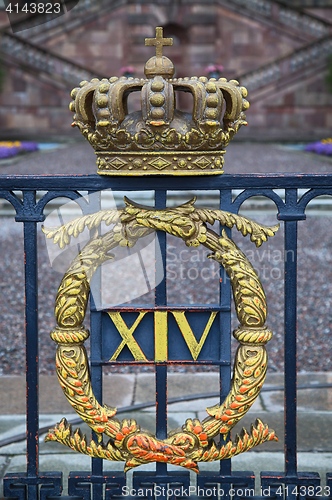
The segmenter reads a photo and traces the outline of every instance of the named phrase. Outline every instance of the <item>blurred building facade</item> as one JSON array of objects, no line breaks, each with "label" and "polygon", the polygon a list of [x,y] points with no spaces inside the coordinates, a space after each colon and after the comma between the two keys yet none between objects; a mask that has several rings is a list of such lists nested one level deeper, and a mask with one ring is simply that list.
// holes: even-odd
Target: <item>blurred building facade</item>
[{"label": "blurred building facade", "polygon": [[[163,26],[165,36],[174,38],[174,46],[164,48],[164,53],[174,61],[178,77],[208,75],[206,67],[210,65],[223,66],[222,77],[238,80],[248,88],[251,106],[247,113],[249,126],[239,134],[242,138],[304,140],[331,136],[332,123],[332,96],[326,83],[328,57],[332,52],[332,0],[290,0],[287,4],[278,0],[165,0],[132,2],[123,0],[80,0],[77,6],[64,15],[38,25],[37,15],[17,22],[20,30],[13,33],[7,26],[8,20],[3,9],[0,14],[2,29],[0,47],[3,67],[6,75],[0,101],[0,125],[2,137],[42,136],[46,137],[58,135],[68,136],[71,116],[68,107],[70,90],[84,79],[118,76],[129,66],[133,68],[135,76],[142,77],[145,60],[153,55],[153,48],[144,46],[144,38],[154,36],[155,26]],[[178,108],[190,110],[192,99],[186,96],[178,98]],[[139,96],[132,95],[129,102],[131,109],[139,109]],[[79,131],[70,135],[78,138]]]}]

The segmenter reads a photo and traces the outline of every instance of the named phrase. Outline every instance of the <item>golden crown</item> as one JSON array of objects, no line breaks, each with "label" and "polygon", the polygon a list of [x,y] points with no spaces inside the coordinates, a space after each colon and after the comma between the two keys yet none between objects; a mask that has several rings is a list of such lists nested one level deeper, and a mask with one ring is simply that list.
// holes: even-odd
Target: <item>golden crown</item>
[{"label": "golden crown", "polygon": [[[155,38],[145,40],[145,45],[156,46],[156,55],[147,61],[144,70],[146,78],[125,77],[86,81],[81,82],[71,93],[73,100],[70,104],[70,110],[75,112],[73,126],[78,126],[81,132],[95,150],[97,157],[98,173],[105,175],[146,175],[150,174],[193,175],[221,174],[224,161],[225,148],[241,126],[246,124],[244,111],[249,108],[249,102],[245,99],[248,91],[235,80],[231,80],[202,77],[172,78],[175,70],[172,61],[163,55],[163,46],[173,44],[172,38],[163,38],[163,29],[157,26]],[[194,102],[192,115],[176,109],[175,94],[178,90],[192,93]],[[128,114],[127,105],[128,94],[141,90],[141,110]]]}]

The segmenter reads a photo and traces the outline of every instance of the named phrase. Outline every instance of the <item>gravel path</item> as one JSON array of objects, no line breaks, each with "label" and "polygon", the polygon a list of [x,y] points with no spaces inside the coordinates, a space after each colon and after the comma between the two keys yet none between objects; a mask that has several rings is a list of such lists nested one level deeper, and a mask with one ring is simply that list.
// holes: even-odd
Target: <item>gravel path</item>
[{"label": "gravel path", "polygon": [[[332,281],[331,252],[332,242],[331,217],[320,217],[309,215],[306,221],[299,221],[298,287],[298,370],[303,371],[316,371],[331,370],[332,342]],[[22,224],[3,217],[0,221],[0,270],[1,274],[0,289],[0,366],[2,374],[23,374],[25,370],[24,339],[24,290]],[[274,338],[268,345],[270,370],[283,370],[283,227],[277,234],[258,250],[248,239],[233,230],[233,238],[250,259],[259,273],[266,292],[269,307],[268,324],[274,332]],[[226,157],[225,171],[239,172],[330,172],[332,165],[330,159],[285,149],[278,145],[235,143],[230,145]],[[171,256],[169,263],[177,266],[168,266],[169,303],[183,302],[191,303],[215,303],[218,286],[218,269],[215,263],[206,259],[206,251],[203,247],[187,253],[183,259]],[[78,143],[54,152],[38,154],[23,158],[9,166],[0,166],[0,174],[77,173],[95,173],[94,155],[90,145]],[[44,236],[40,230],[38,235],[39,255],[39,292],[40,370],[44,374],[53,372],[55,347],[48,334],[54,325],[54,300],[62,275],[51,267],[49,260]],[[182,242],[170,236],[168,240],[169,252],[174,253],[183,248]],[[254,218],[262,222],[274,222],[263,215]],[[197,277],[205,265],[206,270],[206,280]],[[174,271],[182,266],[182,276],[174,277]],[[237,324],[233,313],[233,327]]]}]

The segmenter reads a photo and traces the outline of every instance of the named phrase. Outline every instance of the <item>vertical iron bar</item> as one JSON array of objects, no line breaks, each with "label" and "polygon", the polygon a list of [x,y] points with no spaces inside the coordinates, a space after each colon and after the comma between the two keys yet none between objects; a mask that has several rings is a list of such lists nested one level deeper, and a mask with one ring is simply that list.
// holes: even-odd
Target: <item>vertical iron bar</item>
[{"label": "vertical iron bar", "polygon": [[[162,231],[157,231],[156,234],[157,237],[156,242],[156,272],[159,271],[158,274],[162,271],[163,273],[163,278],[160,283],[156,285],[155,292],[155,306],[167,306],[166,283],[166,232]],[[163,190],[161,191],[155,191],[155,209],[162,209],[166,207],[167,191]],[[158,245],[160,249],[160,254],[158,249]]]},{"label": "vertical iron bar", "polygon": [[[226,360],[231,362],[231,315],[229,311],[224,312],[220,311],[219,315],[220,319],[220,360]],[[230,280],[224,268],[220,264],[220,306],[226,306],[231,307],[231,289]],[[230,390],[231,370],[230,363],[229,366],[220,366],[220,401],[222,404]],[[226,211],[232,212],[232,197],[231,190],[220,191],[220,209]],[[231,459],[220,461],[220,475],[231,475]],[[231,230],[226,228],[227,235],[231,237]]]},{"label": "vertical iron bar", "polygon": [[[38,476],[38,439],[39,417],[38,372],[38,281],[37,258],[37,221],[24,221],[24,248],[25,270],[25,319],[26,341],[26,396],[27,440],[27,477]],[[36,191],[23,192],[23,202],[25,206],[32,208],[36,202]]]},{"label": "vertical iron bar", "polygon": [[[284,309],[285,319],[285,339],[284,352],[285,374],[285,475],[296,475],[297,471],[297,412],[296,400],[297,378],[297,270],[297,220],[286,220],[284,232],[285,238],[285,291],[284,295],[285,299]],[[295,205],[297,200],[297,189],[287,189],[285,197],[286,205],[291,207]]]},{"label": "vertical iron bar", "polygon": [[[167,365],[156,364],[155,368],[156,384],[156,437],[159,439],[166,439],[167,435]],[[156,236],[156,254],[155,277],[160,276],[163,272],[163,277],[160,282],[155,286],[155,306],[167,306],[166,277],[166,233],[163,231],[157,231]],[[162,209],[166,207],[166,201],[167,193],[166,189],[161,191],[155,191],[155,209]],[[156,462],[156,475],[167,475],[167,464]]]},{"label": "vertical iron bar", "polygon": [[[91,364],[91,382],[94,394],[99,403],[103,404],[102,366],[100,364],[102,357],[102,339],[101,312],[97,311],[90,311],[91,317],[91,328],[92,336],[90,337],[91,359],[94,363]],[[95,306],[100,307],[101,301],[101,269],[99,266],[93,275],[90,291],[90,298],[91,310]],[[101,204],[100,193],[96,193],[89,192],[89,204],[84,212],[92,213],[97,212],[101,209]],[[99,458],[92,458],[91,463],[91,471],[93,476],[103,476],[103,460]],[[94,500],[99,500],[103,498],[103,483],[92,483],[92,496]],[[95,433],[93,433],[93,440],[97,439]]]},{"label": "vertical iron bar", "polygon": [[[91,360],[100,363],[101,357],[101,313],[98,311],[91,311],[91,332],[93,332],[93,341],[91,338]],[[101,405],[103,404],[102,383],[102,366],[91,362],[91,382],[94,394],[96,398]],[[103,460],[99,458],[92,458],[92,476],[103,476]],[[93,483],[93,498],[97,500],[103,498],[102,493],[102,484],[98,483]],[[96,279],[99,280],[100,269],[97,269],[96,273],[97,273]],[[93,439],[96,440],[96,436],[93,432]]]}]

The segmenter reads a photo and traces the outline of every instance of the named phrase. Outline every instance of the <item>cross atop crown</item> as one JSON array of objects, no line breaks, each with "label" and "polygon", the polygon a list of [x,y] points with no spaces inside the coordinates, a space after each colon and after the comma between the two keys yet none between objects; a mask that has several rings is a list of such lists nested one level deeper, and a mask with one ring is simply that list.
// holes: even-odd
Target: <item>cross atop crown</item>
[{"label": "cross atop crown", "polygon": [[161,27],[156,27],[156,37],[154,38],[146,38],[145,41],[145,45],[148,46],[155,46],[156,48],[156,57],[162,57],[163,55],[163,47],[166,46],[172,46],[173,44],[173,39],[171,38],[164,38],[163,35],[163,28]]},{"label": "cross atop crown", "polygon": [[156,38],[149,38],[145,39],[145,46],[156,46],[156,55],[150,58],[145,65],[144,71],[147,78],[151,79],[158,76],[168,79],[173,77],[175,69],[173,64],[171,60],[163,55],[163,47],[173,45],[173,38],[163,38],[163,27],[156,27]]}]

